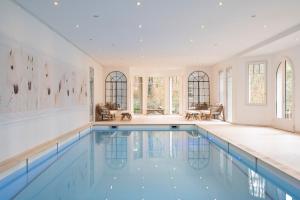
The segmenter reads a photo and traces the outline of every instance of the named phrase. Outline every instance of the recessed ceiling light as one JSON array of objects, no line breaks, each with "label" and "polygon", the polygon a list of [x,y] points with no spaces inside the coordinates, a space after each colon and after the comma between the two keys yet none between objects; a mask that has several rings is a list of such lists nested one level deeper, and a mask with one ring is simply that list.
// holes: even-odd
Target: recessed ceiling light
[{"label": "recessed ceiling light", "polygon": [[224,5],[222,1],[220,1],[218,5],[221,6],[223,6]]},{"label": "recessed ceiling light", "polygon": [[143,39],[139,39],[139,42],[142,43],[143,41]]},{"label": "recessed ceiling light", "polygon": [[138,27],[139,28],[141,29],[142,28],[142,24],[139,24]]},{"label": "recessed ceiling light", "polygon": [[58,0],[54,0],[56,1],[53,1],[54,6],[58,6],[59,5],[59,1]]},{"label": "recessed ceiling light", "polygon": [[297,41],[299,41],[300,39],[299,38],[294,39]]},{"label": "recessed ceiling light", "polygon": [[191,39],[189,41],[192,43],[195,41]]},{"label": "recessed ceiling light", "polygon": [[265,29],[269,27],[266,25],[263,26]]},{"label": "recessed ceiling light", "polygon": [[141,6],[141,2],[137,2],[137,4],[136,2],[137,6]]},{"label": "recessed ceiling light", "polygon": [[75,27],[75,28],[79,28],[80,27],[78,23]]},{"label": "recessed ceiling light", "polygon": [[205,25],[201,25],[201,29],[205,29]]}]

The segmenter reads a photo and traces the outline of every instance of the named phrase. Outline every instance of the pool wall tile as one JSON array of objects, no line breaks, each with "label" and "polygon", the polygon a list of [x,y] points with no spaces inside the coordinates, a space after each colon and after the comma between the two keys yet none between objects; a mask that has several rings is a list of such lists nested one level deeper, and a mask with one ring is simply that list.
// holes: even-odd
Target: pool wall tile
[{"label": "pool wall tile", "polygon": [[229,154],[230,154],[236,158],[241,162],[245,163],[247,165],[255,171],[256,171],[256,158],[253,156],[238,148],[230,144],[229,147]]},{"label": "pool wall tile", "polygon": [[289,195],[295,197],[292,199],[300,199],[300,185],[298,181],[292,177],[279,170],[264,162],[260,160],[258,160],[257,163],[257,172],[264,175],[266,177],[284,189],[289,192]]},{"label": "pool wall tile", "polygon": [[228,143],[225,141],[219,138],[218,137],[211,134],[207,132],[207,137],[211,142],[215,143],[218,147],[222,148],[225,152],[228,152]]}]

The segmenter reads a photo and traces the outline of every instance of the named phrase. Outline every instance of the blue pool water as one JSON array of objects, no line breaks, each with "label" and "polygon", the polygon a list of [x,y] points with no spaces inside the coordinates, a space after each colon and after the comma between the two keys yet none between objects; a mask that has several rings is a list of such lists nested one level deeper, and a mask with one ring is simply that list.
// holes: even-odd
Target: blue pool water
[{"label": "blue pool water", "polygon": [[[257,166],[250,164],[252,160],[235,153],[229,154],[222,147],[215,144],[213,139],[195,130],[181,131],[166,130],[162,131],[157,130],[153,131],[107,130],[105,131],[94,131],[79,140],[58,157],[50,158],[50,165],[43,168],[42,173],[36,173],[37,177],[28,178],[25,187],[21,187],[17,193],[12,195],[13,199],[22,200],[125,200],[248,200],[252,199],[289,200],[300,199],[299,185],[298,181],[286,182],[263,167],[260,167],[263,174],[257,172]],[[18,179],[24,177],[20,176],[0,188],[0,193],[10,188],[18,187]]]}]

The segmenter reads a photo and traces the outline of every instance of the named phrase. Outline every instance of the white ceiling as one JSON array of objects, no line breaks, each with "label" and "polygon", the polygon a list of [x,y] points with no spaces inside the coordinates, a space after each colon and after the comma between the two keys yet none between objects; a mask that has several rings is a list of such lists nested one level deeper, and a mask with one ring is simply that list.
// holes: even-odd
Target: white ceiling
[{"label": "white ceiling", "polygon": [[257,56],[266,55],[278,52],[279,51],[290,48],[296,45],[300,45],[300,31],[297,31],[279,39],[271,43],[265,45],[261,47],[257,48],[252,51],[243,55],[246,57],[249,56]]},{"label": "white ceiling", "polygon": [[[285,31],[294,26],[300,24],[300,0],[222,0],[223,6],[219,5],[220,0],[60,0],[58,6],[54,6],[53,0],[15,0],[16,2],[91,56],[105,66],[155,67],[181,67],[203,65],[210,65],[242,52],[280,33]],[[98,14],[98,18],[92,17]],[[142,28],[138,28],[141,23]],[[137,6],[138,1],[141,5]],[[78,23],[79,27],[75,28]]]}]

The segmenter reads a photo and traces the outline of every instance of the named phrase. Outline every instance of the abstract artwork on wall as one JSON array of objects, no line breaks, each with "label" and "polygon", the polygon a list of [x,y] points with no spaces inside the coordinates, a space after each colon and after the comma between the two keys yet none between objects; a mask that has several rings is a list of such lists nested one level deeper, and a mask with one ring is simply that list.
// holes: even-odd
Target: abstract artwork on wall
[{"label": "abstract artwork on wall", "polygon": [[11,40],[1,37],[0,44],[0,114],[11,113],[29,112],[47,109],[81,105],[87,105],[88,94],[87,93],[88,67],[78,67],[61,62],[57,60],[35,52]]}]

